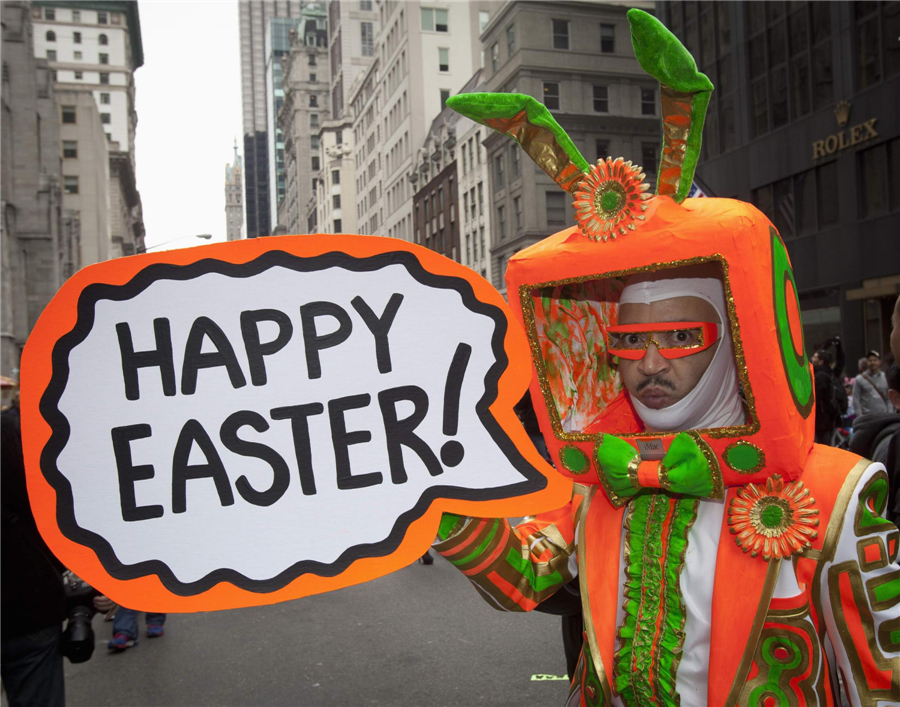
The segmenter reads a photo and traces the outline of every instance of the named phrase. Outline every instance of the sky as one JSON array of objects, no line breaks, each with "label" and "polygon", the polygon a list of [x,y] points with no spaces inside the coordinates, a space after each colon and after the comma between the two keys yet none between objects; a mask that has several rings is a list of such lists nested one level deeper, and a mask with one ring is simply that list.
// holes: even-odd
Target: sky
[{"label": "sky", "polygon": [[234,139],[238,138],[238,154],[243,153],[239,29],[237,0],[139,0],[144,63],[135,73],[137,122],[135,147],[137,185],[141,194],[147,249],[172,240],[176,241],[157,250],[194,246],[210,242],[195,238],[197,234],[212,234],[212,241],[225,241],[224,165],[232,163]]}]

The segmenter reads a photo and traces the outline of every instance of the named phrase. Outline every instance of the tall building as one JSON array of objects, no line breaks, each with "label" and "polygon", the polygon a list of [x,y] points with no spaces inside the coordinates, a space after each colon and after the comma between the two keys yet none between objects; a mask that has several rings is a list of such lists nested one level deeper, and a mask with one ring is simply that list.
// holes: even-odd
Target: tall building
[{"label": "tall building", "polygon": [[[321,170],[311,206],[315,211],[314,217],[316,228],[308,232],[333,233],[357,233],[355,174],[353,158],[353,140],[352,121],[348,116],[342,119],[327,121],[323,124],[318,133]],[[313,215],[311,212],[308,217],[311,224]]]},{"label": "tall building", "polygon": [[331,119],[340,119],[349,113],[350,101],[350,90],[358,76],[370,66],[375,56],[375,39],[379,31],[378,13],[373,0],[365,0],[345,2],[338,0],[326,0],[329,30],[329,40],[331,115]]},{"label": "tall building", "polygon": [[109,148],[113,143],[109,142],[99,115],[98,107],[89,91],[65,89],[57,83],[56,97],[61,117],[60,133],[63,181],[63,202],[66,220],[74,227],[77,222],[78,250],[75,265],[76,269],[89,264],[105,261],[110,258],[112,245]]},{"label": "tall building", "polygon": [[46,305],[66,278],[74,272],[77,243],[72,242],[75,234],[62,226],[62,170],[60,150],[60,118],[50,69],[46,58],[35,59],[30,4],[11,0],[1,3],[3,60],[0,124],[0,201],[2,205],[0,224],[0,282],[3,286],[0,301],[0,373],[17,377],[21,352],[29,333]]},{"label": "tall building", "polygon": [[291,233],[316,233],[316,226],[308,218],[321,166],[320,157],[319,131],[329,112],[327,29],[322,5],[315,4],[304,8],[305,15],[291,36],[290,52],[282,57],[283,77],[283,104],[277,116],[279,127],[283,135],[283,198],[278,207],[277,216],[279,225]]},{"label": "tall building", "polygon": [[[632,51],[626,5],[586,2],[506,2],[500,11],[493,16],[481,36],[485,57],[484,77],[486,91],[528,94],[543,102],[589,162],[609,156],[626,158],[642,166],[651,182],[655,181],[660,145],[660,123],[657,106],[658,83],[641,69]],[[504,294],[506,265],[511,255],[541,239],[575,224],[572,198],[532,163],[517,143],[491,129],[484,134],[490,181],[484,186],[491,220],[491,251],[493,284]],[[653,10],[652,2],[629,3]]]},{"label": "tall building", "polygon": [[871,349],[887,352],[892,308],[900,290],[900,114],[900,2],[747,2],[661,2],[661,18],[685,44],[717,89],[712,94],[698,169],[699,178],[717,195],[752,202],[770,218],[784,240],[792,260],[808,353],[831,336],[840,335],[848,358],[848,374],[856,373],[852,362]]},{"label": "tall building", "polygon": [[382,128],[381,112],[382,102],[382,91],[379,58],[374,61],[364,73],[359,76],[351,90],[351,103],[353,119],[354,152],[353,159],[355,174],[357,225],[360,234],[381,235],[384,216],[382,201],[383,178],[381,144]]},{"label": "tall building", "polygon": [[[357,198],[363,225],[377,220],[379,234],[413,240],[413,188],[409,176],[415,168],[415,153],[424,144],[428,127],[444,107],[447,98],[460,90],[481,65],[481,47],[477,39],[481,29],[488,24],[491,14],[500,11],[501,3],[484,0],[462,3],[449,3],[443,8],[430,7],[417,2],[377,2],[380,30],[376,42],[376,62],[368,70],[351,96],[353,103],[366,104],[366,93],[377,99],[372,107],[376,114],[375,141],[382,177],[374,182],[368,173],[358,175],[360,182]],[[357,162],[370,164],[373,153],[369,147],[372,123],[367,116],[368,108],[362,114],[354,112],[356,130],[362,123],[368,135],[363,143],[357,142]],[[380,90],[372,93],[366,86],[373,77]]]},{"label": "tall building", "polygon": [[299,18],[302,4],[300,0],[238,0],[241,55],[245,193],[247,238],[269,235],[273,227],[270,197],[269,169],[268,108],[266,89],[266,31],[271,18]]},{"label": "tall building", "polygon": [[226,230],[227,240],[232,241],[241,239],[242,234],[243,218],[242,190],[243,186],[242,161],[238,151],[237,141],[235,139],[233,160],[231,164],[225,164],[225,200]]},{"label": "tall building", "polygon": [[[109,245],[93,249],[82,248],[82,266],[89,264],[94,253],[106,251],[111,258],[143,251],[144,230],[139,193],[136,186],[135,151],[134,143],[137,123],[134,71],[144,64],[138,4],[133,0],[36,0],[32,3],[35,57],[47,59],[59,89],[68,92],[79,92],[93,97],[107,141],[110,180],[109,191],[110,226]],[[84,233],[86,225],[103,219],[95,215],[81,214],[82,242],[87,244],[103,235]],[[90,207],[91,202],[81,199],[78,207],[70,205],[64,194],[64,204],[67,210]],[[86,157],[89,146],[85,144],[78,152]]]}]

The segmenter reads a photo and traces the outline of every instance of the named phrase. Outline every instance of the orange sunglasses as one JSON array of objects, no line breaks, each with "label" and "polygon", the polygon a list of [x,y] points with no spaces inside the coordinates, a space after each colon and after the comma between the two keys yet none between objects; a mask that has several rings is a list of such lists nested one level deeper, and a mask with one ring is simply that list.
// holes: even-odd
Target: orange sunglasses
[{"label": "orange sunglasses", "polygon": [[606,330],[607,347],[610,354],[629,360],[639,360],[643,358],[650,343],[655,344],[660,354],[667,359],[680,358],[696,354],[709,348],[718,340],[718,324],[710,322],[664,322],[609,326]]}]

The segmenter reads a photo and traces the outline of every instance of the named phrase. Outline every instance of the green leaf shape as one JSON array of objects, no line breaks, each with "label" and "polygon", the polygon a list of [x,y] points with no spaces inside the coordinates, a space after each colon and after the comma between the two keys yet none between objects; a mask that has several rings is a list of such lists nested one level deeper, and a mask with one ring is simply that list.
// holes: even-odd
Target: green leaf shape
[{"label": "green leaf shape", "polygon": [[647,13],[636,8],[628,11],[627,16],[631,29],[632,45],[637,59],[644,70],[663,84],[683,93],[711,92],[714,88],[708,77],[698,71],[695,60],[674,34],[665,27],[658,19]]},{"label": "green leaf shape", "polygon": [[707,497],[711,495],[715,488],[709,463],[696,440],[684,431],[674,437],[662,463],[668,470],[668,477],[672,487],[682,494],[699,497]]},{"label": "green leaf shape", "polygon": [[[450,97],[446,103],[451,109],[476,122],[495,129],[486,121],[511,119],[524,110],[529,123],[550,132],[555,141],[565,152],[573,164],[584,173],[591,167],[578,150],[568,135],[553,117],[546,107],[531,96],[513,93],[466,93]],[[509,136],[514,137],[510,132],[500,131]],[[528,152],[527,146],[522,147]]]}]

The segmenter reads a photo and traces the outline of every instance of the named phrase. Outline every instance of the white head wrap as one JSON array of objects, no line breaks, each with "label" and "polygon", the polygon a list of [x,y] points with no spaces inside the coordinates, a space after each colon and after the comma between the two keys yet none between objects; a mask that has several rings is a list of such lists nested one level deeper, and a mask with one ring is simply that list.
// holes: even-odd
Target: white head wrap
[{"label": "white head wrap", "polygon": [[635,396],[630,397],[634,408],[647,427],[655,431],[678,431],[736,426],[744,423],[745,415],[739,391],[739,385],[725,302],[724,288],[721,281],[715,278],[673,278],[629,284],[624,288],[619,303],[646,304],[677,297],[696,297],[709,302],[715,309],[719,317],[719,344],[711,362],[698,383],[685,397],[668,407],[657,409],[648,408]]}]

